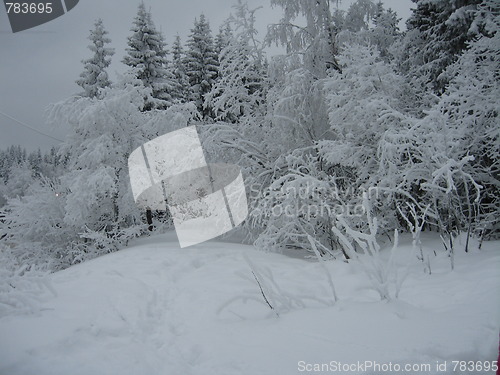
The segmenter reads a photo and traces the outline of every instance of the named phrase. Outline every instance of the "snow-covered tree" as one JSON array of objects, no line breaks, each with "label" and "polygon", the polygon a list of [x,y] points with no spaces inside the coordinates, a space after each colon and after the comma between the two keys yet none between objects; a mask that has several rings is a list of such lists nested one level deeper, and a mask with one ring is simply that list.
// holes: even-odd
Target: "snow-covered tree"
[{"label": "snow-covered tree", "polygon": [[64,169],[64,158],[58,156],[55,148],[53,148],[47,153],[43,154],[40,149],[36,151],[29,153],[24,149],[19,146],[11,146],[5,151],[0,150],[0,192],[1,200],[0,207],[6,203],[5,199],[24,196],[30,185],[37,180],[45,177],[52,178],[59,175]]},{"label": "snow-covered tree", "polygon": [[61,178],[61,182],[66,188],[64,221],[65,225],[72,227],[80,234],[104,233],[111,241],[119,238],[127,228],[141,222],[138,210],[135,206],[131,193],[128,178],[127,159],[130,152],[148,139],[147,124],[149,117],[147,113],[142,112],[151,92],[151,88],[146,88],[139,79],[124,77],[121,83],[114,88],[107,89],[100,100],[82,98],[75,101],[70,100],[55,105],[51,112],[51,120],[55,122],[65,122],[71,126],[71,131],[60,151],[69,155],[68,170]]},{"label": "snow-covered tree", "polygon": [[152,20],[151,12],[146,10],[144,3],[140,3],[137,15],[134,20],[132,30],[132,35],[128,37],[127,55],[123,58],[123,62],[130,67],[138,79],[142,81],[145,87],[151,88],[151,95],[144,108],[145,110],[156,109],[164,109],[173,104],[175,98],[171,94],[176,90],[172,87],[176,84],[171,71],[166,67],[168,66],[166,46],[163,35],[156,28]]},{"label": "snow-covered tree", "polygon": [[20,197],[25,195],[25,193],[29,187],[34,181],[35,174],[32,167],[28,161],[23,161],[19,162],[15,162],[11,164],[8,174],[8,179],[5,184],[5,197],[10,198]]},{"label": "snow-covered tree", "polygon": [[172,70],[175,82],[178,84],[174,86],[173,96],[179,99],[181,102],[185,102],[189,100],[191,96],[191,89],[189,83],[189,79],[186,73],[186,67],[184,63],[184,52],[179,35],[177,35],[174,42],[172,46]]},{"label": "snow-covered tree", "polygon": [[442,93],[450,79],[445,73],[446,68],[453,63],[467,46],[467,42],[472,40],[476,36],[482,33],[482,27],[477,11],[477,7],[483,0],[414,0],[417,5],[407,22],[408,30],[403,41],[401,65],[404,72],[406,72],[411,80],[423,87],[423,91],[428,84],[438,94]]},{"label": "snow-covered tree", "polygon": [[499,49],[498,30],[500,25],[498,13],[492,12],[493,3],[478,6],[484,17],[485,35],[471,42],[467,50],[445,71],[452,79],[437,103],[427,112],[425,117],[414,121],[412,126],[395,128],[384,133],[379,144],[378,155],[380,166],[378,174],[385,187],[396,193],[397,197],[392,198],[402,210],[417,206],[420,214],[425,212],[427,224],[437,229],[452,244],[452,237],[461,231],[494,237],[499,233],[498,217],[500,210],[497,197],[499,188],[499,154],[500,144],[497,99],[500,94],[498,80],[499,62]]},{"label": "snow-covered tree", "polygon": [[105,30],[102,19],[97,19],[92,30],[91,29],[89,38],[91,43],[88,47],[93,53],[92,57],[82,61],[84,65],[84,71],[80,74],[80,78],[75,82],[84,89],[83,96],[90,97],[92,98],[98,96],[100,90],[110,85],[110,81],[106,70],[109,66],[111,62],[111,57],[114,53],[114,49],[105,46],[112,41],[107,36],[108,32]]},{"label": "snow-covered tree", "polygon": [[[255,196],[250,201],[251,206],[249,221],[250,226],[257,231],[255,244],[260,248],[275,251],[306,249],[313,252],[315,246],[323,254],[335,255],[339,252],[336,240],[331,231],[334,215],[341,213],[336,209],[342,205],[342,197],[336,195],[335,190],[339,181],[323,167],[324,163],[315,146],[311,146],[296,149],[278,158],[271,169],[270,173],[266,174],[266,180],[260,182],[265,186],[261,187],[256,184],[252,186],[252,192]],[[309,236],[314,239],[314,247],[309,240]]]},{"label": "snow-covered tree", "polygon": [[343,29],[347,30],[351,32],[358,32],[362,30],[366,30],[370,27],[370,23],[377,14],[379,10],[377,5],[371,0],[357,0],[351,4],[346,14],[343,25]]},{"label": "snow-covered tree", "polygon": [[404,98],[408,91],[403,77],[397,74],[394,68],[383,61],[376,47],[353,44],[345,46],[339,58],[343,68],[343,74],[330,77],[325,84],[325,89],[328,106],[329,121],[333,139],[321,145],[324,156],[330,163],[355,168],[360,180],[367,181],[377,167],[376,153],[381,135],[396,124],[404,120]]},{"label": "snow-covered tree", "polygon": [[[215,51],[220,61],[220,54],[225,47],[227,47],[227,46],[233,37],[234,33],[231,27],[231,22],[225,22],[224,24],[219,27],[219,31],[215,38]],[[241,4],[240,0],[238,0],[238,4]]]},{"label": "snow-covered tree", "polygon": [[[336,41],[336,35],[339,27],[334,22],[334,12],[333,5],[337,1],[325,0],[312,1],[306,0],[271,0],[271,5],[283,8],[283,16],[279,23],[270,25],[268,29],[267,40],[269,44],[274,43],[285,46],[288,54],[297,57],[299,61],[303,61],[306,68],[318,78],[323,78],[327,71],[334,70],[341,71],[340,67],[336,59],[338,48]],[[298,24],[297,19],[305,21],[305,25]]]},{"label": "snow-covered tree", "polygon": [[464,166],[464,172],[482,187],[480,198],[477,202],[473,191],[466,191],[466,185],[460,192],[463,220],[462,225],[474,226],[485,234],[498,237],[500,233],[500,203],[498,199],[500,188],[500,125],[498,105],[500,94],[500,5],[492,1],[487,1],[477,7],[486,19],[484,23],[484,35],[469,43],[468,48],[446,72],[449,77],[453,77],[438,105],[438,109],[445,117],[450,130],[455,136],[456,147],[454,151],[458,160],[468,157],[474,158]]},{"label": "snow-covered tree", "polygon": [[[354,44],[345,46],[338,58],[343,72],[324,79],[321,88],[323,92],[310,92],[309,97],[302,97],[290,90],[307,76],[290,76],[291,82],[286,85],[287,97],[296,98],[297,102],[288,108],[288,113],[293,108],[298,108],[292,119],[304,125],[296,127],[297,133],[292,135],[287,147],[293,147],[293,138],[301,139],[304,143],[299,149],[295,142],[295,150],[279,158],[272,175],[271,185],[264,191],[262,201],[254,212],[266,212],[267,216],[257,216],[256,220],[264,229],[258,240],[262,245],[278,244],[311,249],[306,236],[314,237],[325,253],[335,253],[340,247],[337,236],[330,230],[335,224],[337,214],[342,214],[353,228],[364,229],[357,210],[361,205],[361,192],[380,185],[377,153],[381,137],[386,131],[407,127],[411,120],[404,111],[405,80],[396,73],[394,68],[384,62],[375,46]],[[387,211],[380,214],[380,229],[386,230],[395,223],[391,202],[383,201]],[[308,122],[302,116],[314,116],[321,112],[329,114],[323,121],[327,126],[323,134],[317,132],[320,128],[316,123],[314,127],[305,127]],[[293,215],[274,215],[270,212],[284,212],[291,207],[295,210]],[[378,204],[386,197],[382,196]],[[283,231],[276,229],[287,228]]]},{"label": "snow-covered tree", "polygon": [[[251,216],[250,224],[256,232],[258,245],[272,250],[287,247],[312,249],[307,235],[318,239],[317,248],[329,247],[328,224],[329,216],[324,212],[308,214],[309,208],[315,209],[328,206],[328,202],[322,202],[320,196],[309,191],[318,187],[324,192],[330,181],[317,152],[316,141],[330,138],[327,110],[323,86],[325,77],[337,74],[342,70],[337,61],[337,26],[333,22],[333,1],[274,0],[271,4],[283,8],[283,16],[279,23],[269,26],[266,42],[280,44],[286,47],[286,55],[274,57],[269,64],[268,75],[269,88],[266,96],[267,114],[259,132],[265,138],[258,143],[266,152],[267,161],[260,160],[261,165],[251,188],[259,192],[250,198]],[[285,209],[295,208],[294,215],[285,215]],[[314,195],[302,199],[301,193]],[[279,211],[277,215],[271,212],[272,208]]]},{"label": "snow-covered tree", "polygon": [[196,18],[187,43],[187,49],[185,59],[186,73],[189,79],[189,83],[191,87],[191,98],[204,118],[208,117],[211,113],[211,108],[204,107],[205,95],[210,92],[217,78],[218,68],[218,60],[209,24],[204,15],[201,14],[198,21]]},{"label": "snow-covered tree", "polygon": [[401,19],[397,17],[396,12],[391,9],[385,9],[381,1],[376,4],[377,8],[376,13],[373,18],[373,27],[370,31],[372,41],[378,48],[382,57],[389,61],[389,50],[400,34],[398,24]]},{"label": "snow-covered tree", "polygon": [[228,26],[226,30],[234,29],[234,35],[225,34],[225,45],[222,49],[219,56],[219,77],[212,89],[205,97],[204,107],[212,109],[215,119],[234,122],[243,115],[252,115],[262,110],[264,99],[263,83],[265,78],[264,64],[261,44],[255,38],[257,32],[255,28],[255,13],[257,9],[249,10],[247,4],[239,1],[235,7],[235,16],[230,18],[226,24],[234,26]]},{"label": "snow-covered tree", "polygon": [[66,196],[67,190],[59,181],[55,180],[42,179],[33,183],[28,189],[23,197],[10,198],[0,215],[4,217],[0,223],[0,233],[5,233],[8,241],[12,244],[11,253],[19,264],[29,264],[33,266],[54,270],[64,268],[72,264],[75,259],[77,243],[80,241],[78,228],[64,224]]}]

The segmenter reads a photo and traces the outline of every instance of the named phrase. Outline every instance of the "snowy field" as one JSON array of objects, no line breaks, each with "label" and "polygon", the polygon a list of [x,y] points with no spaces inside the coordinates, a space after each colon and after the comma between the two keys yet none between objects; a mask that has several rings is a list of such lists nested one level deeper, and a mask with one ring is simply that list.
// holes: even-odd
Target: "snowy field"
[{"label": "snowy field", "polygon": [[[500,242],[483,243],[483,250],[465,253],[458,241],[455,270],[450,272],[450,260],[444,256],[440,242],[432,237],[424,237],[425,249],[430,256],[431,275],[425,272],[425,265],[417,260],[407,237],[401,238],[397,261],[403,270],[408,265],[409,274],[402,287],[399,300],[382,303],[359,265],[338,261],[325,262],[336,288],[339,299],[335,304],[326,274],[316,261],[257,251],[253,247],[225,242],[210,241],[188,249],[179,249],[174,233],[139,240],[128,248],[48,276],[56,295],[49,293],[42,295],[38,311],[25,312],[4,309],[0,321],[0,375],[138,375],[241,375],[315,373],[404,373],[405,366],[412,365],[412,373],[444,374],[495,373],[453,370],[453,361],[492,361],[497,359],[500,316]],[[261,281],[274,312],[266,305],[251,268]],[[401,366],[401,372],[375,371],[370,366],[383,368]]]}]

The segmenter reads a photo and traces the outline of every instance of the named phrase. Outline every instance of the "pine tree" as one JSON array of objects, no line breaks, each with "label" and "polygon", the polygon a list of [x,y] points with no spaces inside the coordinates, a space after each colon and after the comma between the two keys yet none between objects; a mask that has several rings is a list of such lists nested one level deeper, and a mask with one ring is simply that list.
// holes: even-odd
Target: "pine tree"
[{"label": "pine tree", "polygon": [[114,53],[114,49],[105,47],[112,41],[106,36],[108,33],[104,28],[102,19],[97,19],[94,25],[94,29],[90,31],[90,35],[89,38],[92,43],[88,47],[94,54],[91,58],[82,61],[84,64],[84,71],[80,74],[80,78],[75,82],[84,89],[84,92],[80,95],[92,98],[97,97],[100,89],[110,86],[110,81],[107,73],[105,69],[111,64],[111,57]]},{"label": "pine tree", "polygon": [[203,13],[198,20],[195,19],[194,25],[187,43],[188,47],[185,59],[186,71],[192,91],[191,99],[196,105],[203,117],[206,118],[211,114],[211,108],[204,108],[205,95],[210,92],[217,78],[218,66],[218,61],[209,24]]},{"label": "pine tree", "polygon": [[144,86],[151,89],[151,97],[147,100],[144,110],[156,109],[165,109],[173,103],[174,99],[171,94],[174,84],[175,86],[173,74],[166,68],[168,67],[166,46],[164,39],[161,33],[157,31],[151,17],[151,13],[146,10],[144,3],[140,3],[137,15],[134,20],[134,25],[131,30],[132,34],[128,39],[127,55],[123,58],[123,63],[133,68],[136,77],[142,81]]}]

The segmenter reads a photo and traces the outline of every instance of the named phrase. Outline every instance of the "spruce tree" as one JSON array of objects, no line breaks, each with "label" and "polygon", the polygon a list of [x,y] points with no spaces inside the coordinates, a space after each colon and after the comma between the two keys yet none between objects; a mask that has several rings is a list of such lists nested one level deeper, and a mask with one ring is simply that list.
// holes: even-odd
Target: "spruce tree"
[{"label": "spruce tree", "polygon": [[186,73],[186,67],[184,63],[184,51],[181,42],[180,37],[177,35],[173,44],[172,49],[172,71],[174,78],[176,84],[177,82],[175,95],[178,97],[181,102],[185,102],[189,100],[191,96],[189,81],[189,79]]},{"label": "spruce tree", "polygon": [[230,22],[226,22],[224,25],[220,26],[219,31],[215,38],[215,51],[217,55],[219,58],[219,63],[220,61],[220,55],[222,51],[225,47],[227,47],[233,36],[233,30],[232,30]]},{"label": "spruce tree", "polygon": [[131,30],[132,34],[128,39],[127,55],[124,57],[123,62],[134,70],[136,77],[142,81],[144,86],[151,89],[151,97],[147,98],[144,110],[156,109],[164,109],[171,105],[174,100],[171,94],[174,84],[174,79],[172,74],[168,69],[166,45],[163,36],[156,28],[152,20],[150,12],[146,10],[144,3],[140,3],[137,15],[134,20],[133,26]]},{"label": "spruce tree", "polygon": [[214,44],[209,24],[203,13],[197,21],[196,18],[187,44],[188,48],[185,59],[186,71],[192,91],[191,98],[204,118],[209,117],[211,110],[203,106],[206,93],[210,92],[217,78],[218,66],[218,62]]},{"label": "spruce tree", "polygon": [[94,53],[91,58],[82,61],[84,64],[84,71],[80,74],[80,78],[75,82],[84,89],[84,92],[80,95],[92,98],[97,97],[100,89],[110,86],[110,81],[107,73],[105,69],[111,64],[111,57],[114,53],[114,49],[105,46],[112,41],[106,36],[108,33],[104,28],[102,19],[97,19],[92,30],[91,29],[89,38],[92,43],[87,47]]},{"label": "spruce tree", "polygon": [[404,55],[401,64],[404,72],[414,81],[424,87],[430,85],[436,94],[442,94],[451,78],[445,72],[447,67],[454,63],[466,48],[468,43],[482,33],[481,21],[476,22],[477,6],[482,0],[412,0],[418,4],[412,15],[407,21],[407,31],[403,44]]}]

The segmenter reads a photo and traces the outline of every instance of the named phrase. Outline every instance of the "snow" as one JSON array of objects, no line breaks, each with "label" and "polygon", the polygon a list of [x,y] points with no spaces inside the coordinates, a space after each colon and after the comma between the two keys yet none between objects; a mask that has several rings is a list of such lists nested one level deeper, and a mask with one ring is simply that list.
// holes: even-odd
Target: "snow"
[{"label": "snow", "polygon": [[[134,241],[130,247],[49,275],[56,294],[44,299],[40,311],[32,314],[11,314],[0,317],[0,375],[172,374],[235,375],[314,373],[300,370],[299,361],[309,364],[328,364],[332,361],[353,365],[360,361],[376,361],[380,364],[431,364],[431,374],[453,373],[451,360],[493,361],[497,359],[500,322],[500,263],[499,242],[484,243],[482,250],[463,251],[463,239],[456,239],[455,271],[450,271],[450,264],[437,237],[423,233],[424,251],[430,256],[431,274],[425,273],[426,267],[412,254],[411,237],[402,236],[398,250],[397,265],[408,265],[409,274],[401,290],[399,300],[382,303],[359,265],[345,263],[339,260],[322,262],[331,275],[339,300],[334,303],[330,286],[321,264],[314,260],[258,251],[250,246],[214,240],[181,250],[173,232]],[[264,301],[249,264],[253,266],[278,313],[278,318]],[[447,362],[447,372],[438,372],[435,364]]]}]

